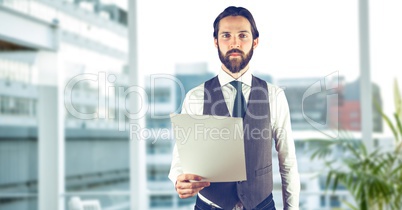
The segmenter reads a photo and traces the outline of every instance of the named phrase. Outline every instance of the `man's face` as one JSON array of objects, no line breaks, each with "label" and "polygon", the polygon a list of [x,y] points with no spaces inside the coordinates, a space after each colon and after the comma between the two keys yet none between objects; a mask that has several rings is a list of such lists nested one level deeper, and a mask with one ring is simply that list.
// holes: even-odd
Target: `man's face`
[{"label": "man's face", "polygon": [[258,39],[254,40],[253,39],[251,31],[251,26],[248,20],[241,16],[229,16],[222,19],[219,24],[218,38],[214,40],[216,47],[217,45],[219,57],[222,63],[230,72],[234,73],[238,73],[243,69],[247,67],[249,62],[252,57],[254,47],[256,47],[258,43]]}]

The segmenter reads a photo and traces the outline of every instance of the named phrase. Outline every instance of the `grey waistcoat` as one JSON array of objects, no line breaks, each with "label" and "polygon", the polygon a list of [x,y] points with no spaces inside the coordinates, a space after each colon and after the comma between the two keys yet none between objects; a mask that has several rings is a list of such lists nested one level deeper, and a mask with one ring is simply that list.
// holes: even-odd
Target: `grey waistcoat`
[{"label": "grey waistcoat", "polygon": [[[225,209],[231,210],[240,199],[246,209],[253,209],[267,197],[271,194],[273,186],[272,173],[272,131],[270,123],[270,111],[269,107],[267,83],[259,78],[253,76],[250,96],[248,101],[246,114],[243,120],[246,162],[247,181],[239,182],[227,182],[213,183],[199,192],[206,198]],[[218,77],[215,77],[205,82],[204,87],[204,105],[203,114],[207,115],[230,116],[229,112],[225,103]]]}]

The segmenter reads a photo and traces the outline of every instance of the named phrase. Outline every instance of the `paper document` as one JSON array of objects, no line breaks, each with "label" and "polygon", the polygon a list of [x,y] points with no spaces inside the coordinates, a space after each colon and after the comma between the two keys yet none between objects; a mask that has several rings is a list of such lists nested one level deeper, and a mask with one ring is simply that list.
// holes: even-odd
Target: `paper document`
[{"label": "paper document", "polygon": [[219,116],[203,115],[172,114],[171,119],[173,132],[184,173],[196,174],[203,177],[205,181],[216,182],[223,182],[242,181],[246,180],[246,172],[243,127],[243,123],[242,118],[224,117]]}]

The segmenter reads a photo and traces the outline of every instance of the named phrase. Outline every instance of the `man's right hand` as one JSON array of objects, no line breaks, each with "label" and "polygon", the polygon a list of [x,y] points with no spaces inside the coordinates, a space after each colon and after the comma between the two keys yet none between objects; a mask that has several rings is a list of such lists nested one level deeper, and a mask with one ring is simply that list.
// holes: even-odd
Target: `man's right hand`
[{"label": "man's right hand", "polygon": [[[206,187],[210,186],[210,182],[198,182],[202,180],[202,177],[197,175],[191,174],[182,174],[177,177],[176,185],[175,186],[176,190],[178,193],[180,198],[187,198],[191,197],[195,195],[205,187]],[[198,181],[196,182],[191,182],[193,181]]]}]

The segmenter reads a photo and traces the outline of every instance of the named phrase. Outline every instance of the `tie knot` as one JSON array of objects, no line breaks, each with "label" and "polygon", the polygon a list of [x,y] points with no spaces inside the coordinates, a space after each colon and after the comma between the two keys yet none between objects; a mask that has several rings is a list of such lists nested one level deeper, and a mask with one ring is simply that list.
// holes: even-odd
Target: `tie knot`
[{"label": "tie knot", "polygon": [[242,86],[242,82],[234,80],[235,81],[230,82],[230,83],[237,91],[241,90]]}]

